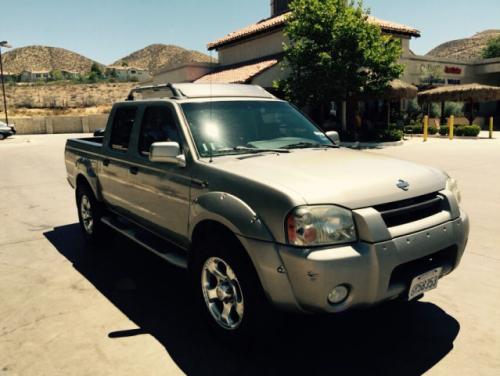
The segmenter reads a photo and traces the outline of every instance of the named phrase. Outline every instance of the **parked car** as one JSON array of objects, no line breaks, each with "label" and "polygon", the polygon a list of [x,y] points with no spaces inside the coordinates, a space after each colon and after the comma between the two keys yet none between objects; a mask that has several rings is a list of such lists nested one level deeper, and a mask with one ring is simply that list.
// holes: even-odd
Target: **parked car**
[{"label": "parked car", "polygon": [[[81,229],[86,240],[95,243],[103,242],[112,228],[175,265],[188,269],[199,310],[218,333],[233,338],[250,333],[271,315],[266,314],[268,306],[291,312],[334,314],[395,299],[410,301],[437,287],[439,280],[459,266],[468,239],[469,219],[460,206],[460,194],[455,180],[438,169],[358,151],[338,147],[338,135],[334,132],[324,133],[296,108],[257,86],[225,85],[170,84],[135,89],[126,101],[114,105],[103,137],[67,140],[65,158],[69,184],[76,189],[76,200]],[[178,286],[188,292],[189,286]]]},{"label": "parked car", "polygon": [[14,124],[7,124],[4,122],[0,121],[0,140],[2,140],[8,137],[16,134],[16,129]]}]

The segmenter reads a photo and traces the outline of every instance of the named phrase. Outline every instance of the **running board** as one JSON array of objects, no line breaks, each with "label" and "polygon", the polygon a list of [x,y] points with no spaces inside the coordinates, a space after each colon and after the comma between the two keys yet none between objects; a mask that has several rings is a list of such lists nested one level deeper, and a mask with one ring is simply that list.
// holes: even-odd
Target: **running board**
[{"label": "running board", "polygon": [[188,263],[186,255],[182,255],[183,250],[176,251],[174,246],[169,245],[166,241],[162,240],[153,234],[149,233],[144,230],[127,226],[126,224],[112,217],[106,216],[101,218],[102,222],[113,229],[146,249],[176,266],[182,268],[187,269]]}]

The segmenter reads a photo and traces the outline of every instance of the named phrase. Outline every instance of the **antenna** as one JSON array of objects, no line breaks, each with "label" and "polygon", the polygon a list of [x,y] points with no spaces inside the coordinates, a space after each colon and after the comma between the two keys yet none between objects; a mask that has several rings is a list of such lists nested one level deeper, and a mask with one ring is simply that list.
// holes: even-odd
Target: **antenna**
[{"label": "antenna", "polygon": [[[209,120],[211,124],[212,122],[213,102],[213,81],[212,83],[213,78],[213,74],[210,74],[210,79],[209,83],[210,89],[210,105]],[[213,146],[209,144],[210,155],[210,159],[209,162],[212,163],[213,161]],[[210,60],[213,61],[213,52],[214,51],[210,50]]]}]

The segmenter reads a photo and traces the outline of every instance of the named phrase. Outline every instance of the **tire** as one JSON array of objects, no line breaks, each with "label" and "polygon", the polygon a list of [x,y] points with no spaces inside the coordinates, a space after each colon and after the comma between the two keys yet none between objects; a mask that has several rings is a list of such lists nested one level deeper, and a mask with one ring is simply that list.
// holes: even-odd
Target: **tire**
[{"label": "tire", "polygon": [[212,332],[218,337],[227,342],[236,342],[251,345],[258,332],[271,324],[274,312],[266,298],[255,270],[251,261],[243,247],[235,237],[230,235],[224,236],[215,235],[213,239],[205,239],[193,248],[194,256],[190,268],[190,275],[195,297],[196,308],[203,320],[207,322]]},{"label": "tire", "polygon": [[98,201],[88,185],[85,184],[78,187],[76,193],[76,201],[80,227],[86,242],[94,244],[104,239],[105,230],[104,225],[101,221],[101,219],[104,213],[104,209],[103,204]]},{"label": "tire", "polygon": [[0,133],[0,140],[2,140],[6,138],[6,136],[4,134]]}]

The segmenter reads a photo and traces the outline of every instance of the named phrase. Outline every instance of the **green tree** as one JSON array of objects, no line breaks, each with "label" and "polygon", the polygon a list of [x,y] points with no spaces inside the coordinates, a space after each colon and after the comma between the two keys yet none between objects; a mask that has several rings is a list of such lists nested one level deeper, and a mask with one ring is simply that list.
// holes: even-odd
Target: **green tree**
[{"label": "green tree", "polygon": [[284,66],[288,73],[288,77],[275,83],[276,88],[284,93],[287,98],[302,107],[308,106],[321,114],[317,120],[322,121],[332,101],[345,101],[352,104],[361,93],[377,94],[386,89],[389,82],[400,76],[404,68],[398,61],[402,51],[399,40],[383,34],[380,27],[368,21],[368,11],[364,9],[361,2],[350,0],[295,0],[290,4],[291,14],[284,31],[290,42],[284,46],[285,50]]},{"label": "green tree", "polygon": [[51,79],[55,81],[60,81],[64,79],[64,75],[62,74],[61,70],[57,69],[55,69],[51,71],[50,74]]},{"label": "green tree", "polygon": [[500,36],[499,36],[489,40],[486,47],[483,49],[482,53],[482,57],[486,59],[489,58],[495,58],[500,57]]},{"label": "green tree", "polygon": [[101,69],[99,65],[97,63],[93,63],[91,67],[90,74],[94,74],[92,75],[97,79],[103,78],[103,74]]},{"label": "green tree", "polygon": [[96,83],[101,77],[95,71],[91,71],[86,77],[86,81],[92,83]]}]

